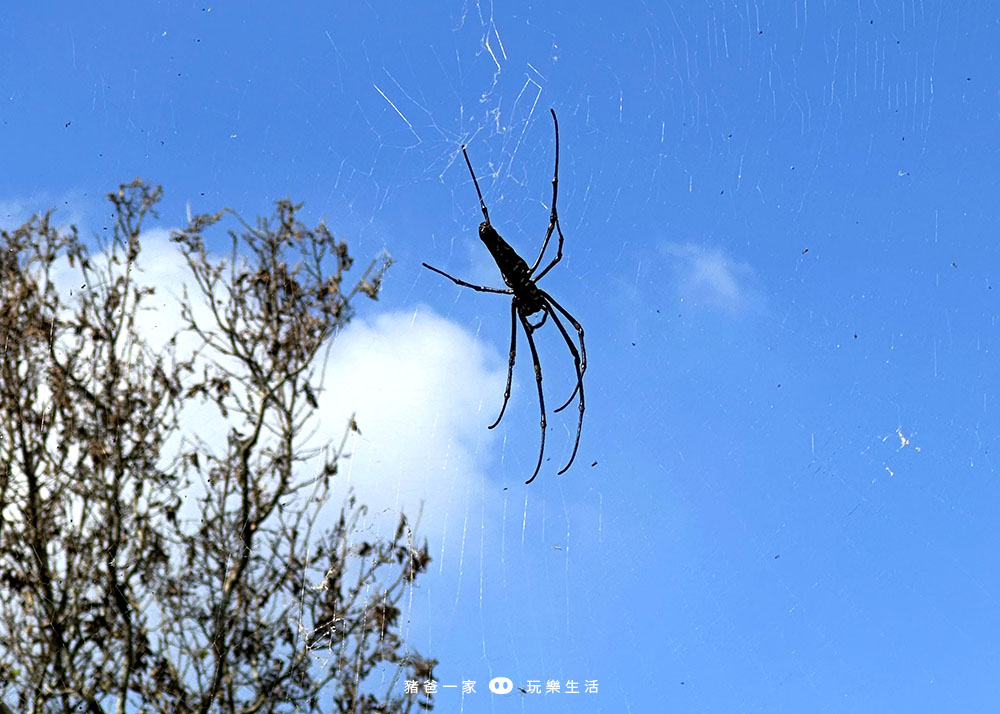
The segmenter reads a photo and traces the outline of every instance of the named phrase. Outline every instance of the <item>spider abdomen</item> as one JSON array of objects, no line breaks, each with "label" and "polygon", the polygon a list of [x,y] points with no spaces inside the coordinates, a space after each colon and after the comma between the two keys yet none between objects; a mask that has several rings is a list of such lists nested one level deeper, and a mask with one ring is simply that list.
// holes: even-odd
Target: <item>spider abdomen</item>
[{"label": "spider abdomen", "polygon": [[525,260],[519,256],[516,252],[499,234],[489,223],[484,222],[480,225],[479,232],[480,238],[492,255],[507,286],[517,294],[534,287],[531,278],[530,270]]}]

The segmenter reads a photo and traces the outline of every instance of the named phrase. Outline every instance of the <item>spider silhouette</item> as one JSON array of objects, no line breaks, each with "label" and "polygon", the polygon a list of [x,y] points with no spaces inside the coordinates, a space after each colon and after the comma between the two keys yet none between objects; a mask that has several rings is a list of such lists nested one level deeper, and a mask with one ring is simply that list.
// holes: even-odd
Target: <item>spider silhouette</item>
[{"label": "spider silhouette", "polygon": [[[481,292],[511,295],[511,335],[507,378],[502,407],[496,421],[488,427],[494,429],[501,421],[510,397],[512,374],[516,359],[517,324],[519,320],[532,354],[540,411],[541,443],[537,464],[526,484],[530,484],[537,476],[544,456],[546,429],[546,413],[542,383],[542,372],[533,335],[550,317],[564,340],[573,358],[577,377],[575,389],[565,403],[554,411],[558,413],[564,409],[578,396],[579,417],[573,450],[568,462],[557,474],[565,474],[575,459],[579,444],[585,407],[583,377],[586,370],[586,353],[583,328],[573,316],[537,284],[562,258],[564,238],[559,222],[556,206],[558,186],[559,148],[559,130],[555,111],[550,109],[555,129],[555,167],[552,181],[553,191],[549,224],[538,256],[530,267],[499,234],[492,225],[476,176],[464,145],[462,150],[476,189],[484,219],[479,228],[479,237],[493,256],[508,289],[500,289],[472,284],[454,277],[426,263],[422,265],[459,285]],[[537,272],[554,230],[559,235],[556,255],[543,269]],[[579,351],[559,317],[560,313],[572,326],[578,335]],[[528,318],[540,312],[543,317],[534,325]]]}]

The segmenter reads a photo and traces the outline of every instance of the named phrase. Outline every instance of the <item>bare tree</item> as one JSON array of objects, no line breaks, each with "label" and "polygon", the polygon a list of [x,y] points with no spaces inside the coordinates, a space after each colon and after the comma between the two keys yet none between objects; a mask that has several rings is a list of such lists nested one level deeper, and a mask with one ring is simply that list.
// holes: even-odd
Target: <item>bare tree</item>
[{"label": "bare tree", "polygon": [[[402,712],[434,706],[429,694],[406,694],[402,683],[432,680],[434,662],[407,648],[401,636],[399,600],[431,560],[403,516],[392,539],[362,539],[358,525],[366,510],[349,497],[331,527],[316,523],[355,421],[351,419],[342,441],[307,451],[305,446],[318,404],[320,352],[350,319],[359,293],[375,299],[390,258],[377,258],[349,290],[342,285],[353,259],[323,224],[310,229],[295,217],[301,206],[279,200],[274,217],[247,224],[230,210],[190,218],[188,227],[172,236],[197,286],[183,297],[182,330],[158,351],[145,342],[138,323],[154,289],[139,283],[140,235],[144,219],[153,214],[162,191],[137,179],[108,196],[114,208],[113,236],[92,256],[74,229],[58,231],[48,212],[3,235],[0,258],[0,679],[0,699],[13,710],[37,712]],[[230,428],[224,444],[214,444],[185,431],[180,411],[191,404],[216,411]],[[85,287],[69,302],[60,297],[52,267],[65,259]],[[204,234],[227,224],[232,250],[226,259],[215,259],[205,247]],[[178,337],[196,337],[194,354],[178,356]]]}]

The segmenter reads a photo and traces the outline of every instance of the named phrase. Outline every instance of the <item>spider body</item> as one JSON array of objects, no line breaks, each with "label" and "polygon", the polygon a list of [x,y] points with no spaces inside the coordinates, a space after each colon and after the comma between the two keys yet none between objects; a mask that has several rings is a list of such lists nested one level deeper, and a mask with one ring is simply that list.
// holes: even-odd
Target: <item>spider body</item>
[{"label": "spider body", "polygon": [[479,228],[480,238],[492,255],[501,273],[503,280],[513,293],[514,299],[523,315],[530,316],[544,309],[544,299],[540,291],[531,279],[531,271],[527,263],[502,237],[488,222],[482,222]]},{"label": "spider body", "polygon": [[[577,396],[579,414],[575,441],[569,461],[558,473],[565,473],[574,461],[579,445],[585,408],[583,377],[586,370],[586,354],[583,329],[579,322],[546,292],[537,285],[538,281],[561,260],[564,238],[559,223],[556,205],[558,186],[559,142],[558,122],[554,111],[550,109],[555,129],[555,167],[552,181],[553,193],[549,224],[538,257],[531,266],[504,240],[492,225],[476,176],[464,145],[462,150],[476,189],[484,219],[479,228],[479,237],[494,258],[507,289],[498,289],[465,282],[425,263],[425,267],[446,277],[458,285],[482,292],[511,295],[511,335],[507,378],[503,402],[499,416],[489,428],[494,428],[500,423],[510,397],[513,367],[516,359],[517,326],[519,321],[525,334],[532,357],[540,410],[541,443],[537,462],[533,474],[526,482],[530,484],[538,474],[544,455],[546,428],[546,412],[542,387],[542,371],[532,334],[551,317],[573,358],[576,375],[576,386],[568,399],[555,412],[563,411]],[[536,274],[554,230],[558,234],[557,255],[540,271]],[[570,323],[577,334],[578,342],[574,342],[560,319],[560,315]],[[542,312],[542,318],[533,325],[528,318]]]}]

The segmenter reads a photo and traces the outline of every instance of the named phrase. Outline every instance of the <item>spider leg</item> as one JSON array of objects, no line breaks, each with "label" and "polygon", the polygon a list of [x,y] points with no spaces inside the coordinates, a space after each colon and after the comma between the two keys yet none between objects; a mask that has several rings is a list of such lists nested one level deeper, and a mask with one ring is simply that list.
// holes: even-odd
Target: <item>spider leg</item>
[{"label": "spider leg", "polygon": [[502,294],[513,294],[513,290],[507,289],[505,290],[472,284],[454,277],[441,270],[422,262],[423,267],[427,268],[449,279],[455,283],[461,286],[473,289],[480,292],[484,292]]},{"label": "spider leg", "polygon": [[551,270],[555,265],[561,261],[562,257],[562,250],[564,238],[557,216],[554,224],[558,233],[559,239],[557,246],[557,255],[545,268],[532,278],[535,281],[539,280]]},{"label": "spider leg", "polygon": [[[556,308],[571,324],[577,333],[580,347],[580,368],[579,372],[581,387],[583,376],[587,368],[587,359],[584,338],[584,331],[582,325],[550,295],[539,288],[539,292],[550,306]],[[570,396],[569,400],[556,411],[560,411],[566,407],[576,394],[574,390],[574,394]],[[574,356],[577,354],[571,345],[570,349]],[[551,313],[554,319],[556,319],[555,313]],[[567,334],[563,332],[565,338],[568,338]]]},{"label": "spider leg", "polygon": [[466,151],[465,145],[462,145],[462,151],[464,156],[475,186],[479,199],[483,215],[486,223],[491,226],[487,208],[484,201],[476,176],[471,165],[471,162]]},{"label": "spider leg", "polygon": [[581,365],[581,358],[576,346],[572,341],[567,331],[556,314],[552,311],[552,318],[560,332],[574,360],[575,369],[577,374],[577,382],[572,393],[565,403],[553,411],[557,413],[566,408],[576,396],[578,391],[582,388],[583,372]]},{"label": "spider leg", "polygon": [[537,330],[539,328],[544,325],[548,316],[547,312],[543,311],[541,320],[536,324],[532,325],[533,329]]},{"label": "spider leg", "polygon": [[539,454],[535,469],[532,475],[525,483],[530,484],[536,477],[540,469],[544,453],[546,426],[546,418],[543,393],[542,388],[542,374],[538,354],[532,337],[533,329],[525,316],[518,311],[517,315],[520,320],[526,336],[532,356],[539,399],[541,436],[541,441]]},{"label": "spider leg", "polygon": [[556,207],[558,187],[559,141],[558,123],[554,109],[550,109],[553,118],[555,131],[555,165],[552,183],[553,187],[553,197],[550,212],[550,222],[539,254],[535,261],[530,268],[529,274],[533,274],[541,262],[554,229],[558,231],[559,238],[556,257],[533,279],[537,281],[561,260],[564,238],[559,221]]},{"label": "spider leg", "polygon": [[579,353],[555,312],[550,313],[574,358],[577,374],[577,385],[567,401],[555,411],[560,411],[568,406],[579,391],[579,413],[577,433],[572,454],[568,462],[558,474],[565,473],[575,459],[582,430],[582,424],[585,407],[583,377],[586,370],[586,354],[583,328],[577,320],[557,302],[541,289],[540,292],[545,299],[547,305],[553,307],[565,317],[572,324],[578,335],[580,347]]},{"label": "spider leg", "polygon": [[502,407],[496,421],[487,428],[491,429],[495,428],[500,422],[504,414],[511,393],[512,373],[515,364],[516,356],[516,330],[517,324],[516,320],[517,312],[516,301],[512,301],[511,306],[511,340],[510,345],[508,371]]},{"label": "spider leg", "polygon": [[582,430],[582,424],[585,407],[585,402],[583,380],[583,374],[580,355],[565,329],[553,311],[552,316],[553,320],[559,329],[574,359],[577,377],[577,384],[566,403],[554,411],[558,412],[567,407],[574,397],[579,393],[579,414],[577,432],[572,453],[568,462],[557,474],[561,475],[567,471],[575,459]]}]

